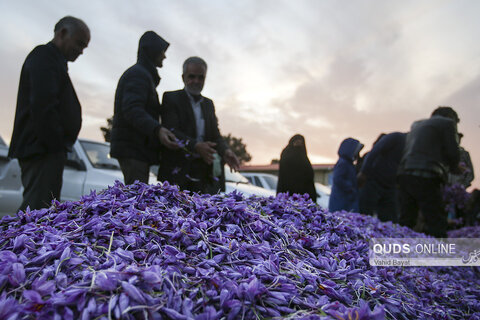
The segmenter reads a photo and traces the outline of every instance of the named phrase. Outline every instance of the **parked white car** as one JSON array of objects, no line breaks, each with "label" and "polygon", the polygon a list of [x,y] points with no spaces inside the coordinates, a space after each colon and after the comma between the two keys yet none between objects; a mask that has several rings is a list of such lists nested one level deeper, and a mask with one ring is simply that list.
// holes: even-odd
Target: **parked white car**
[{"label": "parked white car", "polygon": [[[110,147],[108,143],[92,141],[85,139],[78,139],[74,145],[72,152],[67,153],[67,160],[63,175],[63,183],[61,193],[61,198],[63,201],[70,200],[78,200],[83,195],[88,194],[93,190],[102,190],[114,184],[116,180],[123,182],[123,176],[118,161],[109,155]],[[19,207],[23,198],[23,187],[21,181],[21,172],[17,159],[12,159],[8,158],[8,147],[4,141],[0,138],[0,217],[9,214],[14,214]],[[238,173],[230,172],[230,168],[225,168],[226,176],[226,192],[238,191],[248,195],[269,196],[276,193],[255,186],[248,183],[246,179]],[[156,176],[151,172],[148,183],[153,184],[158,182]]]},{"label": "parked white car", "polygon": [[[277,185],[278,181],[278,177],[276,175],[265,173],[243,172],[241,173],[253,184],[260,187],[268,189],[274,192],[276,192]],[[323,208],[328,208],[328,204],[331,192],[331,188],[315,181],[315,186],[317,194],[317,203]]]},{"label": "parked white car", "polygon": [[268,189],[276,193],[277,186],[278,182],[278,178],[276,175],[265,173],[263,173],[241,172],[241,174],[247,178],[249,182],[257,186]]},{"label": "parked white car", "polygon": [[250,183],[248,179],[238,172],[231,171],[229,167],[225,167],[226,194],[236,190],[241,192],[247,196],[254,195],[267,197],[276,195],[276,192],[266,188],[260,187]]},{"label": "parked white car", "polygon": [[[117,160],[109,157],[109,145],[106,143],[81,139],[76,141],[71,152],[67,153],[67,159],[63,175],[63,183],[61,191],[61,200],[78,200],[81,196],[89,193],[93,190],[102,190],[109,186],[114,184],[115,180],[123,181],[123,175],[121,171]],[[8,153],[8,146],[4,145],[0,147],[0,216],[15,213],[22,201],[23,187],[21,181],[20,168],[17,159],[10,159],[7,157]],[[152,175],[152,181],[156,181]]]}]

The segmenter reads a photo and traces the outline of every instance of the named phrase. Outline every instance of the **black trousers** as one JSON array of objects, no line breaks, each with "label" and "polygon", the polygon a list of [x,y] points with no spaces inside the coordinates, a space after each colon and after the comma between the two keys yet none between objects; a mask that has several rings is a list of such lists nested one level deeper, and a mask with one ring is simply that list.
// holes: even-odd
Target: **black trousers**
[{"label": "black trousers", "polygon": [[440,178],[428,178],[409,175],[401,175],[399,179],[400,192],[399,197],[401,214],[399,224],[412,228],[417,224],[418,214],[420,209],[425,223],[422,232],[429,235],[440,238],[447,237],[447,215],[442,197],[443,184]]},{"label": "black trousers", "polygon": [[24,189],[23,196],[23,201],[19,209],[23,211],[29,206],[32,209],[38,209],[50,206],[52,200],[56,199],[60,201],[60,197],[63,179],[63,172],[67,155],[62,152],[48,154],[35,156],[25,159],[19,159],[19,163],[21,168],[21,178]]},{"label": "black trousers", "polygon": [[379,221],[391,221],[397,224],[399,213],[397,195],[398,194],[396,185],[388,186],[382,186],[374,179],[368,179],[360,190],[359,195],[359,209],[361,213],[369,215],[377,213]]},{"label": "black trousers", "polygon": [[126,185],[132,184],[137,180],[144,183],[148,184],[149,176],[149,172],[150,166],[148,162],[146,162],[134,159],[120,158],[122,159],[118,159],[122,172],[124,176],[124,181]]}]

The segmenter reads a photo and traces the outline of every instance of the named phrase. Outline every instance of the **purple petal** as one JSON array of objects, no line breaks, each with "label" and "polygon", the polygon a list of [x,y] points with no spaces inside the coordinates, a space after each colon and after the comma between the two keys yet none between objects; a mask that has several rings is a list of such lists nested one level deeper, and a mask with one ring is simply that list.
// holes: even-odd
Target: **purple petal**
[{"label": "purple petal", "polygon": [[110,277],[107,273],[99,272],[101,273],[97,273],[95,280],[96,285],[101,289],[107,291],[112,291],[116,289],[118,285],[116,279],[112,277]]},{"label": "purple petal", "polygon": [[162,282],[162,278],[158,273],[150,271],[146,271],[142,273],[142,275],[145,281],[150,284],[154,284]]},{"label": "purple petal", "polygon": [[44,302],[42,299],[41,295],[36,291],[34,290],[26,290],[23,292],[23,296],[27,299],[34,303],[39,304],[43,304]]},{"label": "purple petal", "polygon": [[122,282],[122,286],[128,296],[134,300],[140,303],[144,304],[146,303],[145,299],[140,291],[134,286],[127,282],[123,281]]},{"label": "purple petal", "polygon": [[16,254],[10,251],[0,251],[0,261],[5,261],[10,262],[12,263],[17,262],[17,258]]},{"label": "purple petal", "polygon": [[14,245],[13,250],[15,250],[23,248],[26,240],[28,239],[28,236],[25,234],[21,234],[20,236],[16,237],[14,241]]},{"label": "purple petal", "polygon": [[188,318],[188,317],[183,315],[176,311],[176,310],[164,307],[163,306],[160,310],[169,318],[167,319],[182,320],[187,320]]},{"label": "purple petal", "polygon": [[10,283],[14,286],[18,286],[24,282],[26,277],[24,268],[23,264],[19,263],[13,263],[12,266],[12,273],[10,277]]},{"label": "purple petal", "polygon": [[121,293],[119,298],[119,302],[118,302],[121,313],[122,312],[129,306],[129,300],[128,296],[124,293]]},{"label": "purple petal", "polygon": [[43,296],[52,294],[56,288],[55,282],[53,281],[45,281],[42,280],[38,281],[34,281],[34,283],[32,285],[33,289],[40,293]]}]

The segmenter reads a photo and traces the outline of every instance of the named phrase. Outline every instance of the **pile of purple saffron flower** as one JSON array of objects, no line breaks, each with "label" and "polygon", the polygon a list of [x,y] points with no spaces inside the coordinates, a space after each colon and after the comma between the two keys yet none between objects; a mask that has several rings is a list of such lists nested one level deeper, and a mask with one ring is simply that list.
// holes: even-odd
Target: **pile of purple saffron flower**
[{"label": "pile of purple saffron flower", "polygon": [[371,217],[345,212],[329,213],[303,197],[280,195],[275,198],[245,198],[242,194],[210,195],[189,194],[167,184],[147,185],[139,183],[127,186],[118,184],[97,194],[93,193],[76,202],[54,203],[49,209],[21,212],[15,217],[5,217],[0,222],[0,319],[300,319],[480,319],[480,269],[475,267],[373,267],[368,262],[368,240],[374,237],[425,237],[407,228],[389,223],[382,223]]}]

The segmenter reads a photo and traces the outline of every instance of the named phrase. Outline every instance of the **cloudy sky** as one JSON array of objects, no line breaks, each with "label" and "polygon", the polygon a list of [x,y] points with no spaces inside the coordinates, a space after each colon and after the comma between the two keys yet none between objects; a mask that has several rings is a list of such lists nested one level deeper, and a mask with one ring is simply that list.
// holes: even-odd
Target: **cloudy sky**
[{"label": "cloudy sky", "polygon": [[[413,121],[427,117],[437,105],[452,105],[462,118],[458,130],[464,133],[463,146],[469,150],[476,168],[480,168],[480,147],[477,140],[480,136],[480,43],[478,33],[480,29],[480,1],[435,1],[257,0],[228,1],[224,0],[176,0],[108,1],[32,0],[31,1],[0,1],[0,19],[3,27],[0,33],[0,134],[7,142],[11,138],[20,70],[26,56],[35,45],[48,42],[53,37],[53,25],[63,16],[72,15],[82,19],[90,26],[92,38],[89,46],[75,63],[69,65],[70,74],[83,108],[83,127],[79,136],[102,141],[100,128],[113,113],[113,99],[117,82],[122,73],[135,62],[139,37],[147,30],[154,30],[171,44],[160,73],[162,80],[158,88],[160,96],[164,91],[182,88],[181,65],[188,56],[197,55],[203,57],[209,65],[206,85],[203,93],[214,100],[222,133],[242,137],[253,157],[251,164],[267,164],[278,155],[294,133],[305,135],[310,159],[315,163],[335,163],[338,146],[343,139],[350,136],[359,139],[367,152],[380,132],[407,131]],[[479,178],[473,184],[480,188]]]}]

